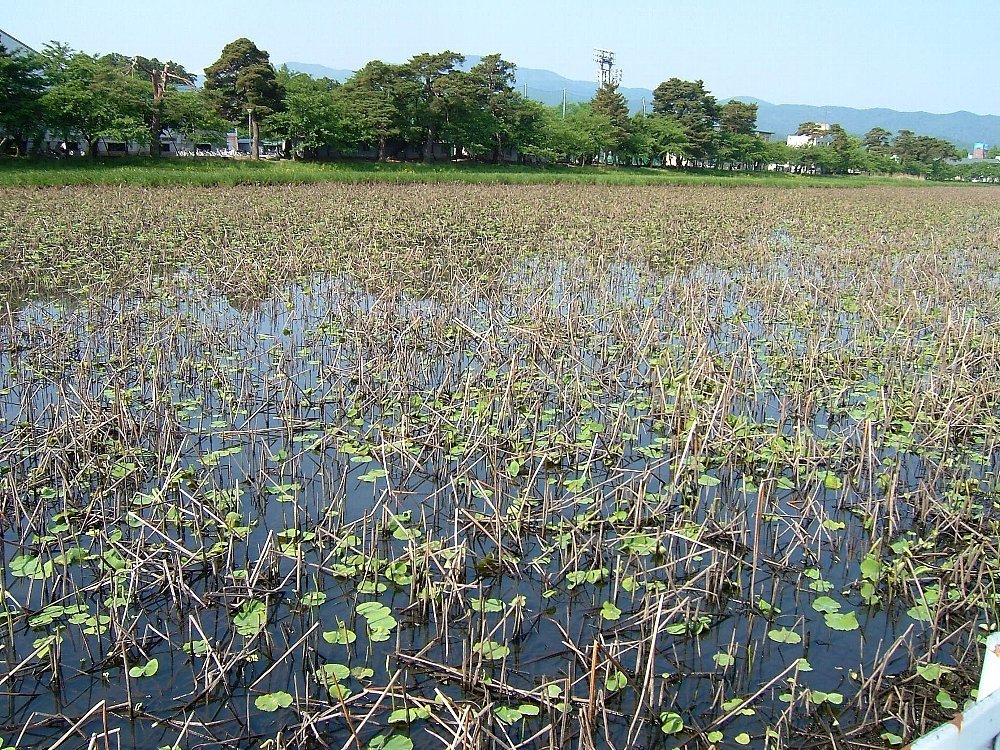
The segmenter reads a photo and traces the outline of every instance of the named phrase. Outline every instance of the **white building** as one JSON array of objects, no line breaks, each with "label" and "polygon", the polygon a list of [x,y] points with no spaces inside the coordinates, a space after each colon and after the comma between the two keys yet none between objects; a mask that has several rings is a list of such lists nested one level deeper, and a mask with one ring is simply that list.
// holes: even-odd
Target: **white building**
[{"label": "white building", "polygon": [[801,135],[791,135],[787,136],[786,143],[789,147],[798,148],[806,146],[811,146],[827,144],[831,142],[832,138],[830,134],[832,127],[829,123],[816,123],[816,127],[812,132]]}]

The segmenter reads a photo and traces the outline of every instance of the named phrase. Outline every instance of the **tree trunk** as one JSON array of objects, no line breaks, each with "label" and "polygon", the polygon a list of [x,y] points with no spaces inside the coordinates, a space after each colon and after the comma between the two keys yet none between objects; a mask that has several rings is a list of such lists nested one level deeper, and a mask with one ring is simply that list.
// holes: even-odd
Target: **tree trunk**
[{"label": "tree trunk", "polygon": [[250,158],[257,161],[260,157],[260,148],[259,125],[256,117],[251,110],[250,116],[251,130],[251,151]]},{"label": "tree trunk", "polygon": [[434,129],[429,127],[427,130],[427,137],[424,146],[423,161],[426,165],[433,161]]},{"label": "tree trunk", "polygon": [[160,135],[162,131],[162,115],[163,105],[162,96],[154,98],[151,116],[150,129],[150,141],[149,143],[150,157],[157,160],[161,157],[161,152]]},{"label": "tree trunk", "polygon": [[384,135],[379,137],[378,141],[377,158],[377,162],[384,162],[386,159],[386,138]]}]

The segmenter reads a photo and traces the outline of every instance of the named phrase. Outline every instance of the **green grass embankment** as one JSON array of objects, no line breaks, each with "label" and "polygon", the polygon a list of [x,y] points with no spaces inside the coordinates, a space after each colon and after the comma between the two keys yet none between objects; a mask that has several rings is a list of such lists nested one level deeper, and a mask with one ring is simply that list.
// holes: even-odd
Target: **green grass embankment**
[{"label": "green grass embankment", "polygon": [[699,185],[755,185],[773,187],[857,187],[869,185],[912,185],[920,182],[909,178],[857,176],[821,176],[713,170],[683,170],[647,168],[549,166],[543,167],[449,163],[427,165],[416,163],[380,163],[349,161],[324,163],[285,161],[257,161],[214,158],[171,158],[155,162],[143,159],[37,161],[20,159],[0,159],[0,187],[93,185],[193,186],[270,185],[336,182],[514,184]]}]

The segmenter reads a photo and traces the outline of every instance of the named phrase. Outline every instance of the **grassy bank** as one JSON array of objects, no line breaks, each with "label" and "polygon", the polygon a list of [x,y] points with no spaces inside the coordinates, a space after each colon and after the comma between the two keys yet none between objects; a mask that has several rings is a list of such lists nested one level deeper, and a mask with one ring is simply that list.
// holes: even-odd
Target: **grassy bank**
[{"label": "grassy bank", "polygon": [[913,178],[845,176],[814,176],[779,173],[755,173],[708,170],[668,170],[648,168],[588,167],[553,166],[547,167],[502,166],[452,163],[442,164],[347,162],[325,163],[281,162],[199,158],[195,159],[165,159],[156,164],[144,159],[118,159],[110,161],[62,161],[0,160],[0,186],[131,185],[157,186],[170,185],[228,186],[246,184],[299,184],[335,182],[514,184],[708,185],[756,185],[776,187],[856,187],[868,185],[913,185]]}]

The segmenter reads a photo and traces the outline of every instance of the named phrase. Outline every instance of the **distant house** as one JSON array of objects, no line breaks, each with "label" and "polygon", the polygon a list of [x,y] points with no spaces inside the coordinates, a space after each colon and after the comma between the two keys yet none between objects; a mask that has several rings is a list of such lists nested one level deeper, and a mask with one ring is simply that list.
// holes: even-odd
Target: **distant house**
[{"label": "distant house", "polygon": [[817,128],[810,133],[799,135],[791,135],[787,136],[786,143],[789,147],[798,148],[806,146],[812,146],[829,144],[832,140],[832,136],[830,133],[832,126],[827,123],[817,123]]},{"label": "distant house", "polygon": [[974,143],[973,151],[967,155],[969,159],[978,160],[986,159],[991,148],[989,144],[981,142]]}]

